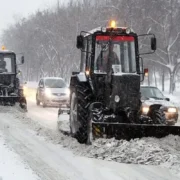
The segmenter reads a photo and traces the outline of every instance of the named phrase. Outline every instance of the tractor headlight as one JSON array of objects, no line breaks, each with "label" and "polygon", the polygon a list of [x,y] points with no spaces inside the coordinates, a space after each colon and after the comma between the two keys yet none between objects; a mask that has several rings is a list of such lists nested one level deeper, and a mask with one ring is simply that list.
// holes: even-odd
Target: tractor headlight
[{"label": "tractor headlight", "polygon": [[168,113],[176,113],[177,111],[177,109],[173,107],[169,108],[168,109]]},{"label": "tractor headlight", "polygon": [[50,89],[45,89],[45,94],[47,97],[51,97],[52,93]]},{"label": "tractor headlight", "polygon": [[117,103],[120,101],[120,97],[117,95],[116,95],[114,101],[115,99],[116,104]]},{"label": "tractor headlight", "polygon": [[142,108],[142,112],[143,114],[147,114],[149,111],[149,107],[145,106],[143,107]]},{"label": "tractor headlight", "polygon": [[106,27],[102,27],[102,32],[106,32]]},{"label": "tractor headlight", "polygon": [[127,28],[126,31],[127,34],[130,34],[131,32],[131,28]]}]

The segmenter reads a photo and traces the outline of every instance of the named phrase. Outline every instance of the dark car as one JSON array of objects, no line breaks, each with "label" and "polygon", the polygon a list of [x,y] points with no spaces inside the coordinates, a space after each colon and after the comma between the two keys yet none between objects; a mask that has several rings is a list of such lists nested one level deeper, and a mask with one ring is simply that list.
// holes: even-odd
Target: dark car
[{"label": "dark car", "polygon": [[155,104],[160,105],[163,107],[166,120],[167,124],[170,125],[175,125],[173,124],[177,123],[178,117],[178,110],[172,102],[170,102],[170,99],[165,97],[161,91],[156,87],[152,86],[141,86],[141,91],[142,109],[142,114],[147,114],[149,112],[149,108],[150,106]]},{"label": "dark car", "polygon": [[40,79],[37,90],[36,97],[36,101],[37,105],[40,105],[41,102],[43,105],[43,107],[50,106],[57,106],[59,107],[60,105],[67,104],[69,103],[69,99],[70,91],[67,85],[63,79],[58,77],[47,77]]}]

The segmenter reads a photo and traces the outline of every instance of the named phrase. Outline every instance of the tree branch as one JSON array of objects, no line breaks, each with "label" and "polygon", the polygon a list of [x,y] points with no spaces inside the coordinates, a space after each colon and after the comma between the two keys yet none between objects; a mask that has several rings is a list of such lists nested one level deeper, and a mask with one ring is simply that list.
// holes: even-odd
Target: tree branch
[{"label": "tree branch", "polygon": [[168,51],[169,51],[171,47],[175,44],[178,38],[179,38],[180,33],[179,31],[176,37],[172,43],[168,46]]}]

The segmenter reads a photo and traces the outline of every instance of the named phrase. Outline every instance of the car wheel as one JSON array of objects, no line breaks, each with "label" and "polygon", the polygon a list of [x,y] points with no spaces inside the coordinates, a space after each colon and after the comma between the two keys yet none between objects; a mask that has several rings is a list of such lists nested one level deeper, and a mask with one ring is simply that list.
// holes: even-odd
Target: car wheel
[{"label": "car wheel", "polygon": [[47,105],[44,101],[43,103],[43,108],[46,108],[47,106]]},{"label": "car wheel", "polygon": [[39,106],[40,104],[40,102],[36,94],[36,105]]}]

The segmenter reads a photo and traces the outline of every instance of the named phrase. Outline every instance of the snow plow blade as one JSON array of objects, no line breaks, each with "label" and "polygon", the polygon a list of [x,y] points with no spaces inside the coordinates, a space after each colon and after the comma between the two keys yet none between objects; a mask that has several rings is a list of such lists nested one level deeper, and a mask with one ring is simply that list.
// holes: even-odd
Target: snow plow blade
[{"label": "snow plow blade", "polygon": [[25,97],[13,96],[5,96],[7,97],[2,96],[1,98],[0,96],[0,105],[7,106],[13,106],[17,103],[19,103],[19,105],[23,110],[27,111],[27,104],[26,99]]},{"label": "snow plow blade", "polygon": [[116,123],[103,123],[93,122],[92,124],[92,128],[93,136],[96,137],[101,138],[99,137],[113,138],[113,137],[118,140],[123,139],[129,140],[131,139],[147,137],[151,137],[160,138],[170,135],[176,135],[180,136],[180,126],[174,126],[158,125],[140,124],[136,124]]}]

